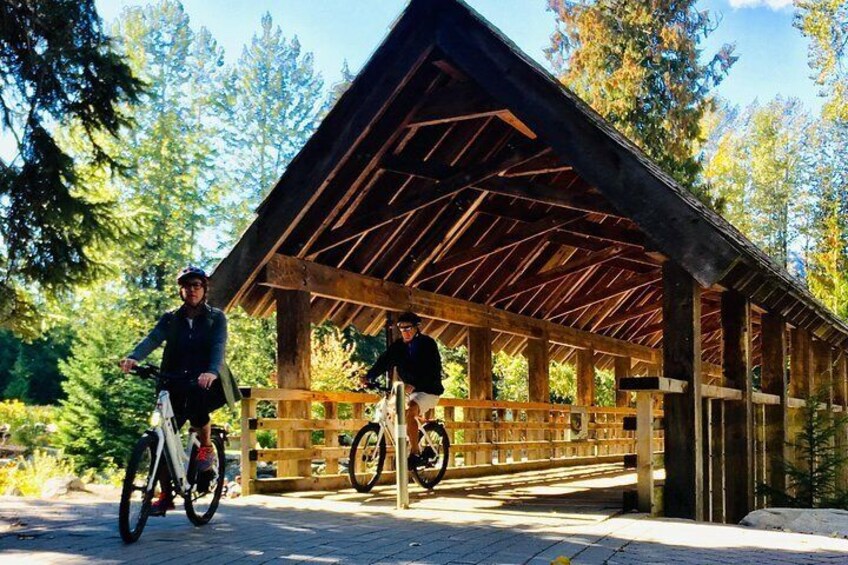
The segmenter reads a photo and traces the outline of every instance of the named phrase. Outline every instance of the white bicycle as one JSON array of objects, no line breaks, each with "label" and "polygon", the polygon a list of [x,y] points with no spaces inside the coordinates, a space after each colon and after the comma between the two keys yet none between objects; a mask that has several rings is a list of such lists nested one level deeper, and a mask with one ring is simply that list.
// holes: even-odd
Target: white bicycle
[{"label": "white bicycle", "polygon": [[196,457],[200,444],[193,428],[188,434],[185,446],[182,445],[168,391],[164,389],[170,379],[160,374],[158,368],[151,365],[142,365],[134,368],[132,372],[140,377],[153,380],[157,386],[157,402],[150,420],[151,426],[140,438],[133,450],[126,469],[119,510],[119,528],[121,536],[125,543],[132,543],[138,540],[146,524],[154,495],[158,493],[160,465],[163,459],[169,471],[170,483],[164,487],[184,498],[186,515],[195,526],[201,526],[209,522],[218,508],[224,484],[224,445],[227,440],[227,430],[213,426],[211,440],[218,456],[218,467],[211,472],[198,473]]},{"label": "white bicycle", "polygon": [[[394,449],[397,443],[393,432],[395,419],[395,397],[392,390],[380,387],[378,392],[382,398],[375,404],[372,421],[361,428],[356,435],[351,446],[348,468],[348,472],[352,486],[359,492],[368,493],[377,483],[382,473],[387,453],[387,439]],[[443,424],[439,421],[417,417],[416,421],[418,428],[418,441],[423,464],[409,469],[416,483],[429,490],[433,489],[444,477],[449,461],[450,442]]]}]

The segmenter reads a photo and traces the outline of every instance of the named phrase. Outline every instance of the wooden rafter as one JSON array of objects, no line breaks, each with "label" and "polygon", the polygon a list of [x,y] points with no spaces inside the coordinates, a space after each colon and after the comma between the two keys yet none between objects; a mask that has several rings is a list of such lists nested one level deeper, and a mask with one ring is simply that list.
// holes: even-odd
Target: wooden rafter
[{"label": "wooden rafter", "polygon": [[501,175],[506,178],[531,176],[569,171],[574,170],[571,166],[563,163],[559,157],[548,152],[547,154],[519,166],[513,167]]},{"label": "wooden rafter", "polygon": [[456,172],[448,179],[435,185],[432,190],[422,191],[376,211],[358,216],[337,229],[324,232],[310,251],[313,255],[342,244],[361,235],[411,213],[453,196],[457,193],[473,185],[499,173],[507,168],[533,157],[540,152],[539,146],[534,143],[524,145],[496,163],[485,163],[472,165],[462,171]]},{"label": "wooden rafter", "polygon": [[641,317],[646,315],[655,313],[662,309],[661,295],[645,305],[632,309],[610,316],[601,323],[596,329],[603,330]]},{"label": "wooden rafter", "polygon": [[514,231],[506,234],[494,242],[482,246],[460,251],[448,256],[425,269],[422,275],[418,280],[419,283],[439,276],[464,266],[484,259],[494,254],[514,247],[528,241],[539,238],[561,227],[577,220],[581,217],[570,213],[564,213],[560,212],[552,214],[533,223],[523,225]]},{"label": "wooden rafter", "polygon": [[577,300],[567,302],[553,312],[548,318],[552,321],[563,317],[582,308],[592,305],[640,288],[657,283],[661,278],[661,273],[657,272],[651,272],[631,277],[623,281],[616,283],[609,287],[599,289]]},{"label": "wooden rafter", "polygon": [[550,205],[568,208],[585,212],[599,214],[612,217],[621,217],[600,199],[586,194],[537,183],[533,183],[518,179],[494,177],[475,185],[474,188],[497,194],[514,197]]},{"label": "wooden rafter", "polygon": [[496,102],[473,84],[474,83],[454,81],[450,84],[434,92],[414,115],[406,126],[411,127],[433,125],[498,115],[507,110],[504,106]]},{"label": "wooden rafter", "polygon": [[517,295],[540,287],[578,272],[603,264],[622,253],[623,247],[610,247],[593,253],[566,264],[537,274],[519,281],[505,288],[492,299],[489,303],[497,303],[511,298]]},{"label": "wooden rafter", "polygon": [[570,224],[567,228],[561,230],[567,233],[619,245],[624,245],[630,247],[644,248],[646,244],[644,236],[641,232],[634,230],[611,225],[597,223],[586,220]]}]

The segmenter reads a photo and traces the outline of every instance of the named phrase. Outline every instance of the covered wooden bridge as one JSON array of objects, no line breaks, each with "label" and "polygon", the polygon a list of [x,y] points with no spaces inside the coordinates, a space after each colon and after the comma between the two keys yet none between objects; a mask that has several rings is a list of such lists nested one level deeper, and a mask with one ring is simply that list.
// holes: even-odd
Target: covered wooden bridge
[{"label": "covered wooden bridge", "polygon": [[[249,492],[347,484],[338,467],[347,454],[336,433],[361,426],[368,394],[310,392],[310,324],[328,320],[376,335],[392,313],[412,308],[426,319],[424,331],[450,346],[468,344],[469,399],[444,400],[439,411],[452,433],[463,430],[449,473],[466,475],[625,458],[640,446],[640,479],[645,487],[654,449],[665,447],[664,515],[734,522],[762,501],[753,494],[756,481],[783,486],[785,479],[774,459],[782,456],[799,400],[821,385],[831,392],[826,410],[845,409],[847,327],[735,229],[689,194],[593,111],[465,4],[452,0],[413,0],[353,83],[262,204],[252,225],[213,273],[211,297],[214,304],[262,317],[276,311],[278,336],[277,389],[251,389],[243,404],[243,487]],[[529,403],[492,401],[492,351],[526,355],[529,363]],[[633,432],[627,392],[619,391],[616,407],[595,407],[594,369],[612,367],[623,388],[644,390],[639,431]],[[572,361],[577,367],[577,400],[574,405],[549,404],[549,361]],[[278,430],[277,449],[252,449],[256,430]],[[255,479],[256,461],[278,461],[278,478]],[[263,399],[279,402],[276,418],[256,418],[256,404]],[[664,396],[662,425],[654,421],[647,394]],[[312,420],[309,408],[314,401],[325,405],[325,420]],[[324,460],[326,472],[313,478],[311,461]],[[325,430],[324,444],[312,445],[312,430]],[[339,406],[351,404],[352,419],[339,418]],[[756,366],[760,388],[752,386]],[[653,493],[643,491],[643,506]]]}]

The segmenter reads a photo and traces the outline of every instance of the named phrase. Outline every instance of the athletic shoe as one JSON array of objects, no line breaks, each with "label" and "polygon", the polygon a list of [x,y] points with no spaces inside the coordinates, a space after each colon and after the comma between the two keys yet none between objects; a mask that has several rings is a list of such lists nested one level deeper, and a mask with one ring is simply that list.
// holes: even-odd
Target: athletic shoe
[{"label": "athletic shoe", "polygon": [[174,510],[175,506],[172,497],[167,493],[161,492],[156,500],[151,505],[148,515],[154,517],[166,515],[167,510]]},{"label": "athletic shoe", "polygon": [[216,473],[218,468],[218,460],[216,451],[214,446],[201,446],[199,449],[196,457],[198,473]]}]

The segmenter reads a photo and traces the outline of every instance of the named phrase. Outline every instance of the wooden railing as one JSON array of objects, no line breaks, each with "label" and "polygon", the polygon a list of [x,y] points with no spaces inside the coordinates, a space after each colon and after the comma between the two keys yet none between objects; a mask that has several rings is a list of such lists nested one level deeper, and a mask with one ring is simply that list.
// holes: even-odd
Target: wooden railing
[{"label": "wooden railing", "polygon": [[[451,441],[448,477],[473,476],[560,466],[624,460],[624,455],[635,453],[635,432],[624,430],[624,417],[635,415],[635,409],[630,408],[583,406],[529,402],[512,402],[442,398],[432,417],[442,419]],[[370,407],[379,399],[375,394],[251,388],[243,389],[241,446],[242,452],[242,486],[244,494],[316,488],[333,489],[347,487],[347,462],[349,443],[356,431],[369,421]],[[261,448],[256,441],[261,431],[271,431],[277,442],[276,447]],[[384,471],[384,481],[394,480],[391,450]],[[662,431],[655,433],[657,450],[662,450]],[[290,413],[309,414],[308,418],[284,417]]]}]

